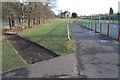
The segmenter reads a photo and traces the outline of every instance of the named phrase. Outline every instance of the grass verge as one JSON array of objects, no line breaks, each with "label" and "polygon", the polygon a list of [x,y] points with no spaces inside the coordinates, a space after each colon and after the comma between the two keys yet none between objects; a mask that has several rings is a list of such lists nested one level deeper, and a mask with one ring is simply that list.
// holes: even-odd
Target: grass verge
[{"label": "grass verge", "polygon": [[19,68],[27,65],[27,62],[26,64],[15,50],[8,40],[4,39],[2,42],[2,69],[3,73],[5,71],[7,71]]},{"label": "grass verge", "polygon": [[67,30],[66,26],[67,20],[63,19],[56,19],[51,22],[48,22],[44,24],[34,26],[34,28],[28,29],[19,34],[20,36],[24,38],[32,41],[35,42],[40,45],[51,50],[59,55],[62,55],[70,53],[74,53],[75,51],[74,42],[72,38],[70,41],[67,41]]}]

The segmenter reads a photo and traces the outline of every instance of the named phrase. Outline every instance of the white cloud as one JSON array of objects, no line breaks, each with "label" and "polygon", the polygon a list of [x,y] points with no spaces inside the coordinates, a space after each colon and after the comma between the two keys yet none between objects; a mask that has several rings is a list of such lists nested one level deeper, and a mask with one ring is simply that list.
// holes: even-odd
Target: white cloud
[{"label": "white cloud", "polygon": [[119,14],[120,12],[120,2],[119,0],[118,8]]},{"label": "white cloud", "polygon": [[57,5],[58,5],[58,9],[60,9],[64,11],[67,10],[71,12],[75,12],[79,14],[80,15],[85,15],[83,14],[87,15],[94,14],[104,13],[108,13],[111,6],[116,14],[118,11],[118,4],[119,0],[58,0]]}]

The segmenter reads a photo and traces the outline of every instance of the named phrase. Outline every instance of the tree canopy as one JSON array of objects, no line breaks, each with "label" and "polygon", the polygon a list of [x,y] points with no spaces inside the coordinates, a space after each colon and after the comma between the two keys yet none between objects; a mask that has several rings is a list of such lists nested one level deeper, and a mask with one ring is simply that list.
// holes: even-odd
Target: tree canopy
[{"label": "tree canopy", "polygon": [[73,12],[72,15],[73,18],[77,18],[77,13]]},{"label": "tree canopy", "polygon": [[112,7],[110,7],[109,14],[110,15],[112,15],[114,13]]}]

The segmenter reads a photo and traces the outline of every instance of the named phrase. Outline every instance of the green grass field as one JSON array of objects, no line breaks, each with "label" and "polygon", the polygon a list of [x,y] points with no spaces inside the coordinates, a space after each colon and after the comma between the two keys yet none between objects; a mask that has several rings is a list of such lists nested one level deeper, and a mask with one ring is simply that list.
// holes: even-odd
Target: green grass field
[{"label": "green grass field", "polygon": [[[99,21],[99,20],[95,20],[87,19],[78,19],[75,21],[80,22],[99,22]],[[118,23],[118,21],[116,20],[100,20],[100,21],[101,22],[103,23],[106,22],[111,22]]]},{"label": "green grass field", "polygon": [[16,69],[20,67],[27,66],[27,62],[26,64],[22,59],[17,53],[13,47],[11,46],[10,42],[7,41],[9,40],[4,39],[2,42],[2,71],[8,71],[14,69]]},{"label": "green grass field", "polygon": [[75,51],[75,49],[73,39],[71,39],[68,43],[67,40],[67,32],[66,28],[67,30],[66,25],[67,21],[64,19],[54,19],[56,20],[52,20],[52,22],[50,22],[43,24],[35,26],[33,27],[35,28],[28,29],[19,34],[20,36],[24,38],[32,41],[35,42],[40,45],[51,50],[56,53],[60,55],[62,55],[70,53],[74,53]]}]

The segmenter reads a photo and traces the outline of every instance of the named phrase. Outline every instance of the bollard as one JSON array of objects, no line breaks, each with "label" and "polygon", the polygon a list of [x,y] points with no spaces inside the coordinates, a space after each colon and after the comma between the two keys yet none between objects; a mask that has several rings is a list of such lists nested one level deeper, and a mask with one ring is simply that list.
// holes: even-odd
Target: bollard
[{"label": "bollard", "polygon": [[102,23],[100,23],[100,33],[102,33]]},{"label": "bollard", "polygon": [[69,29],[68,23],[67,22],[67,39],[69,42],[70,38]]},{"label": "bollard", "polygon": [[118,41],[120,41],[120,30],[119,28],[118,35]]},{"label": "bollard", "polygon": [[110,23],[108,23],[107,35],[108,36],[109,36],[110,28]]}]

